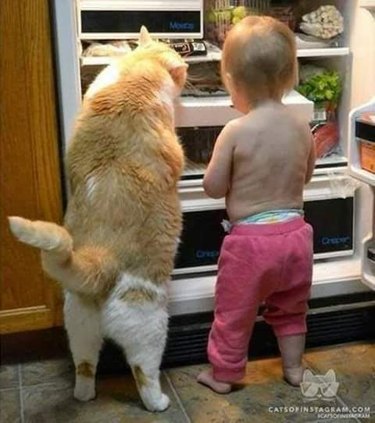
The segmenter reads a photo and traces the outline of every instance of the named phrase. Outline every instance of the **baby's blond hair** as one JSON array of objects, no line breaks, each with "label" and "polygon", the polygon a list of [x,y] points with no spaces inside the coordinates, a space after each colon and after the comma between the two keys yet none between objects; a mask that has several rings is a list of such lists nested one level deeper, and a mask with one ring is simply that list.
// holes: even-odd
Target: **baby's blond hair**
[{"label": "baby's blond hair", "polygon": [[280,99],[285,92],[293,87],[296,81],[297,66],[295,38],[293,32],[284,24],[270,17],[263,17],[249,16],[233,27],[226,38],[223,49],[222,66],[222,72],[223,80],[227,85],[229,77],[236,88],[242,90],[246,93],[251,104],[255,104],[259,101],[270,99]]}]

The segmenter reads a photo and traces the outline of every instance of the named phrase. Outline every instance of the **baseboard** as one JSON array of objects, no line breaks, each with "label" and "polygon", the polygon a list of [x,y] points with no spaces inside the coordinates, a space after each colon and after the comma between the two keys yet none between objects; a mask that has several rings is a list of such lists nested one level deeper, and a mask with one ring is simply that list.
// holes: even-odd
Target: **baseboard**
[{"label": "baseboard", "polygon": [[[375,293],[359,293],[328,298],[311,300],[309,314],[307,318],[308,331],[306,345],[307,349],[311,348],[365,340],[375,340]],[[208,335],[213,317],[212,312],[172,316],[170,320],[168,340],[162,364],[162,368],[207,362],[206,348]],[[0,336],[1,351],[1,364],[10,364],[65,357],[70,356],[66,334],[63,328],[56,328],[47,330]],[[276,341],[271,329],[259,316],[255,326],[253,335],[249,348],[249,359],[278,355],[278,351]],[[98,372],[102,374],[120,374],[129,371],[121,350],[111,342],[107,342],[102,351]]]},{"label": "baseboard", "polygon": [[[366,293],[332,298],[311,302],[307,321],[308,331],[306,341],[306,349],[311,348],[364,340],[375,340],[375,294]],[[171,316],[168,340],[162,364],[162,368],[207,362],[206,348],[208,335],[213,317],[213,313],[202,313],[189,315]],[[251,342],[249,346],[249,359],[278,355],[277,343],[271,328],[259,317],[255,325]],[[114,373],[127,370],[122,354],[118,347],[108,342],[103,351],[99,369],[99,373]]]}]

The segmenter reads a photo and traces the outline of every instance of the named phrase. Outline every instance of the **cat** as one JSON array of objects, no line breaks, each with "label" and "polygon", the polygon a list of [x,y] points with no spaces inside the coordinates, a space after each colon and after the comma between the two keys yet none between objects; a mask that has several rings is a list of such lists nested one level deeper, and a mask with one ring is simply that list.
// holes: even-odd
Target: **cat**
[{"label": "cat", "polygon": [[42,268],[53,278],[60,282],[65,290],[64,318],[76,372],[74,397],[87,402],[95,397],[95,373],[104,336],[108,337],[122,347],[133,374],[144,405],[149,411],[162,411],[169,406],[169,397],[160,391],[159,368],[166,341],[168,320],[167,305],[167,283],[170,278],[182,225],[182,218],[177,186],[184,164],[184,154],[175,132],[173,103],[186,82],[187,66],[182,57],[164,43],[152,40],[146,28],[141,28],[138,48],[114,62],[101,72],[87,90],[66,157],[66,166],[70,187],[70,196],[63,227],[50,222],[32,221],[18,217],[9,217],[11,231],[20,241],[42,249]]}]

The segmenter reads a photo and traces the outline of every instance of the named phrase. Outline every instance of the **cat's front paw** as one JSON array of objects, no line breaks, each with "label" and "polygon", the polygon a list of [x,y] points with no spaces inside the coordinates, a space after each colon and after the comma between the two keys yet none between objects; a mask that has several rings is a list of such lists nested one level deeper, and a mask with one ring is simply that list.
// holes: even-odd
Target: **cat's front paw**
[{"label": "cat's front paw", "polygon": [[89,381],[80,381],[76,383],[74,390],[74,398],[75,398],[80,401],[85,402],[95,399],[96,395],[95,388],[95,382],[94,384],[91,380]]},{"label": "cat's front paw", "polygon": [[145,404],[146,407],[149,411],[154,412],[158,412],[166,410],[169,406],[170,404],[170,400],[168,396],[162,393],[159,399],[148,403],[147,405]]}]

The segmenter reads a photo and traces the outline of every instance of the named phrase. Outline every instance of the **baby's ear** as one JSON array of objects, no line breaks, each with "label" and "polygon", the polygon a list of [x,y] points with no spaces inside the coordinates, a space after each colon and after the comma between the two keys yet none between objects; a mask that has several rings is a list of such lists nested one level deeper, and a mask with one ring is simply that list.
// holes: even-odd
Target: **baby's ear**
[{"label": "baby's ear", "polygon": [[140,30],[139,40],[139,44],[140,46],[144,46],[152,41],[152,39],[146,27],[144,26],[142,26]]},{"label": "baby's ear", "polygon": [[224,83],[229,92],[232,92],[234,87],[234,84],[232,76],[230,73],[226,72],[224,76]]}]

